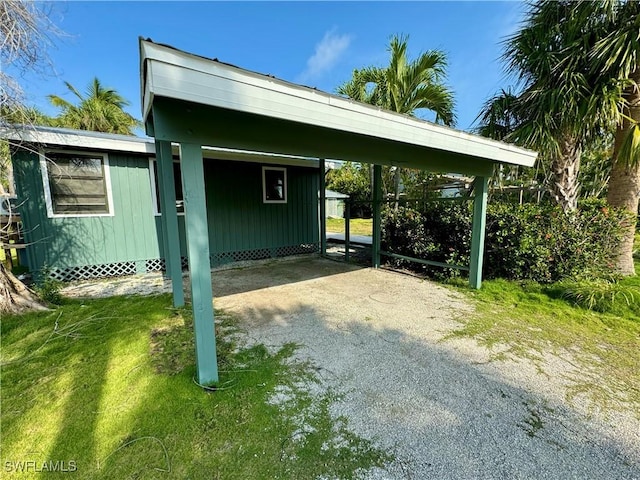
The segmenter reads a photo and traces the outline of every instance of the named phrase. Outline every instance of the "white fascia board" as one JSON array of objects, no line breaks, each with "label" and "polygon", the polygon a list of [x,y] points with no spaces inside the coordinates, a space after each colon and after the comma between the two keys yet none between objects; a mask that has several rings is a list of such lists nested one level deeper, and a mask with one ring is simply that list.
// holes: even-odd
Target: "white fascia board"
[{"label": "white fascia board", "polygon": [[154,89],[152,83],[153,76],[149,73],[152,68],[151,62],[148,62],[147,68],[144,70],[147,72],[146,76],[142,79],[143,83],[142,104],[142,108],[143,124],[145,124],[149,114],[151,113],[151,107],[153,103],[154,95]]},{"label": "white fascia board", "polygon": [[0,138],[20,142],[36,143],[51,146],[84,148],[102,151],[112,151],[127,152],[145,154],[155,154],[155,146],[153,140],[136,137],[129,137],[122,135],[105,136],[97,135],[92,135],[92,132],[80,131],[73,133],[68,130],[64,132],[58,132],[53,130],[25,129],[4,129],[0,131]]},{"label": "white fascia board", "polygon": [[[74,131],[70,129],[62,129],[65,131],[57,131],[53,128],[49,129],[45,127],[45,129],[13,129],[0,129],[0,137],[18,143],[34,143],[61,148],[84,148],[99,151],[108,151],[145,154],[151,156],[155,155],[155,140],[119,135],[107,135],[95,132],[83,131]],[[317,159],[237,150],[203,147],[203,158],[271,164],[310,167],[317,167],[319,163]],[[178,145],[173,144],[173,153],[178,156]]]},{"label": "white fascia board", "polygon": [[390,112],[329,94],[202,58],[159,45],[144,42],[143,51],[146,56],[146,74],[148,78],[145,83],[145,99],[155,95],[196,103],[328,128],[446,151],[510,164],[534,166],[537,153],[532,151],[407,116]]}]

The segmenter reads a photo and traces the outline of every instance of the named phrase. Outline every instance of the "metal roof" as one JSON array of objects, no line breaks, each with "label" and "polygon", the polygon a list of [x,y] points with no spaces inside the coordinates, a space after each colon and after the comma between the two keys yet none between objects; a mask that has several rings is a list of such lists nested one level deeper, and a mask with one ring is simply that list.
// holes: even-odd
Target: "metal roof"
[{"label": "metal roof", "polygon": [[[0,129],[0,138],[11,140],[17,143],[34,143],[49,147],[63,147],[89,149],[100,151],[122,152],[142,154],[150,156],[155,156],[155,139],[148,137],[142,137],[54,127],[15,125],[17,126]],[[319,159],[297,156],[270,154],[241,150],[223,148],[203,147],[203,157],[209,159],[253,162],[258,163],[312,167],[317,167]],[[176,143],[173,147],[173,155],[179,155],[179,148]]]},{"label": "metal roof", "polygon": [[144,121],[152,122],[151,108],[156,98],[171,99],[214,108],[221,112],[237,112],[248,115],[316,127],[346,135],[353,135],[457,155],[480,160],[526,166],[533,166],[538,153],[508,144],[386,110],[247,70],[213,59],[209,59],[140,38],[141,64],[141,90]]}]

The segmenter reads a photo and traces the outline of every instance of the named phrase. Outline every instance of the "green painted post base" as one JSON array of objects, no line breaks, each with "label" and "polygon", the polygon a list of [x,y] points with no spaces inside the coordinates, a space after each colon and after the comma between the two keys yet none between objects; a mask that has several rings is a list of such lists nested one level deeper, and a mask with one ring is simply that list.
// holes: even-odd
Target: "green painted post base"
[{"label": "green painted post base", "polygon": [[185,208],[185,220],[194,327],[198,382],[202,385],[210,385],[218,382],[218,375],[212,287],[209,251],[209,239],[202,154],[200,145],[181,143],[181,156],[182,178]]},{"label": "green painted post base", "polygon": [[350,263],[350,216],[351,202],[349,197],[344,203],[345,235],[345,262]]},{"label": "green painted post base", "polygon": [[471,287],[477,289],[481,287],[485,235],[487,202],[488,196],[488,185],[489,177],[476,176],[474,186],[475,195],[473,209],[473,218],[471,244],[471,255],[469,281]]}]

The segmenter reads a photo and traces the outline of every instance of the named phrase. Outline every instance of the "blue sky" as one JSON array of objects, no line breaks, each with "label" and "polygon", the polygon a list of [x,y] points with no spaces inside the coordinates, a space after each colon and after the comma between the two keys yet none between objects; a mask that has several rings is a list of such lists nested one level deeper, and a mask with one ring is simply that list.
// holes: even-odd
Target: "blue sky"
[{"label": "blue sky", "polygon": [[256,2],[72,2],[53,2],[51,19],[66,33],[50,51],[54,73],[48,76],[26,76],[23,83],[29,101],[51,115],[57,111],[47,103],[46,94],[56,94],[73,101],[63,84],[66,79],[83,92],[95,75],[107,86],[115,88],[130,102],[129,112],[140,119],[140,95],[138,37],[142,36],[190,52],[333,93],[338,85],[350,78],[353,69],[369,65],[385,66],[388,56],[386,47],[392,34],[409,34],[409,54],[413,57],[426,50],[439,49],[447,53],[449,62],[447,82],[455,93],[458,128],[469,129],[484,102],[499,89],[508,85],[499,57],[501,53],[500,41],[517,29],[524,8],[520,2],[354,2],[350,3],[332,2]]}]

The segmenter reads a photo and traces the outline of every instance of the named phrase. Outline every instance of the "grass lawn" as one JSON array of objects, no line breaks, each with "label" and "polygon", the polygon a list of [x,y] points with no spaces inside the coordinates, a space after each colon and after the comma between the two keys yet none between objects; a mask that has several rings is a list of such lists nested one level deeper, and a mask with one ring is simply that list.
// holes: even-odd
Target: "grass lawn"
[{"label": "grass lawn", "polygon": [[[350,233],[354,235],[365,235],[372,236],[372,219],[350,219]],[[336,218],[328,218],[326,221],[326,228],[327,232],[340,233],[344,233],[345,229],[345,223],[344,219]]]},{"label": "grass lawn", "polygon": [[[474,291],[461,287],[477,303],[477,313],[464,321],[464,325],[455,335],[470,336],[489,346],[499,344],[508,348],[498,356],[526,357],[535,361],[541,359],[543,354],[550,351],[574,363],[579,369],[580,373],[572,378],[574,386],[568,395],[585,394],[598,405],[606,407],[622,401],[634,408],[640,417],[640,275],[620,280],[619,287],[626,294],[616,296],[613,308],[606,314],[577,306],[565,297],[561,285],[545,286],[533,283],[498,280],[485,281],[481,290]],[[640,272],[640,260],[636,265],[636,270]]]},{"label": "grass lawn", "polygon": [[219,312],[217,318],[218,352],[221,375],[218,391],[207,392],[194,384],[194,349],[190,310],[172,308],[169,295],[146,297],[118,297],[80,302],[72,301],[50,312],[3,317],[1,323],[2,347],[1,354],[2,406],[1,433],[3,474],[21,468],[28,472],[15,475],[20,478],[40,477],[35,471],[56,467],[74,468],[73,478],[92,479],[132,478],[253,479],[294,478],[353,478],[364,469],[384,463],[389,457],[346,430],[344,419],[331,417],[328,409],[334,395],[328,391],[313,397],[305,387],[316,380],[310,366],[290,361],[296,346],[290,345],[272,354],[263,345],[237,349],[232,340],[238,329],[236,320]]}]

